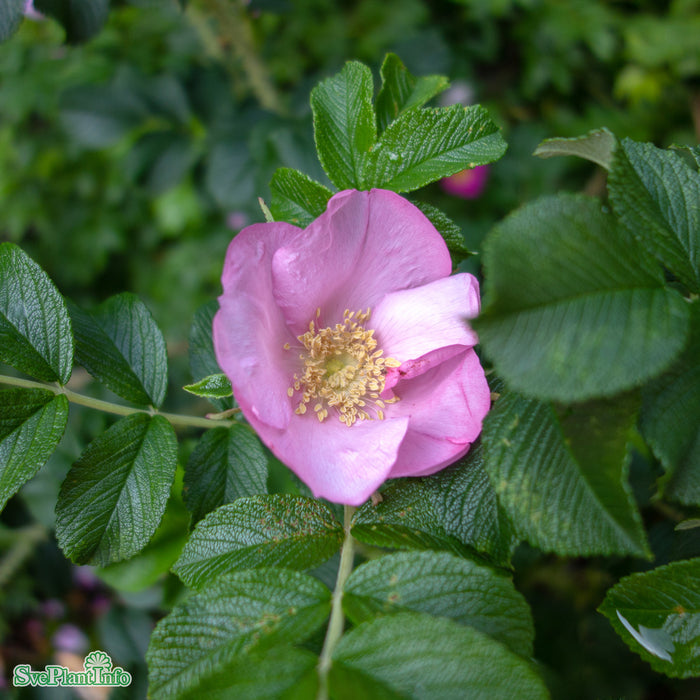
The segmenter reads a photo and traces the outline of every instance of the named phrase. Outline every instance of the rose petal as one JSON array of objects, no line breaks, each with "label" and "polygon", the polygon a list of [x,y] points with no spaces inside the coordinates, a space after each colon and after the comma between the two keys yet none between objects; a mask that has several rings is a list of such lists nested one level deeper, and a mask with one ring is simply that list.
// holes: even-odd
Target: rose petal
[{"label": "rose petal", "polygon": [[342,321],[343,310],[365,310],[374,306],[388,293],[426,284],[451,274],[451,262],[447,248],[440,234],[417,208],[395,193],[382,190],[373,190],[369,192],[344,191],[331,198],[326,211],[305,230],[304,234],[276,252],[273,259],[274,294],[294,334],[298,335],[305,331],[317,308],[321,309],[320,323],[327,326]]},{"label": "rose petal", "polygon": [[374,420],[358,422],[349,427],[343,424],[332,414],[322,422],[318,421],[315,415],[307,414],[302,416],[294,415],[285,430],[276,430],[255,420],[250,421],[264,442],[276,455],[310,487],[315,497],[325,498],[333,502],[356,506],[365,502],[386,479],[395,461],[409,422],[407,417],[400,417],[394,420]]},{"label": "rose petal", "polygon": [[375,329],[375,336],[385,355],[402,362],[416,359],[437,349],[453,345],[472,347],[478,343],[478,337],[468,324],[468,320],[477,316],[480,308],[478,282],[472,274],[463,273],[435,281],[420,287],[391,293],[384,297],[374,310],[368,326]]},{"label": "rose petal", "polygon": [[247,417],[254,416],[259,420],[278,428],[286,426],[293,411],[287,390],[295,370],[294,353],[284,349],[285,343],[297,343],[290,333],[281,311],[275,303],[272,290],[271,261],[276,250],[302,234],[299,228],[284,223],[254,224],[245,229],[234,238],[227,251],[222,281],[224,292],[219,298],[220,309],[214,317],[213,328],[214,347],[218,363],[233,384],[235,397]]},{"label": "rose petal", "polygon": [[409,426],[396,461],[390,473],[391,478],[405,476],[420,476],[434,473],[455,461],[468,451],[469,446],[479,435],[484,417],[490,408],[490,390],[477,355],[471,348],[413,379],[401,381],[395,388],[395,393],[400,397],[400,401],[388,407],[386,413],[392,420],[399,417],[409,417]]}]

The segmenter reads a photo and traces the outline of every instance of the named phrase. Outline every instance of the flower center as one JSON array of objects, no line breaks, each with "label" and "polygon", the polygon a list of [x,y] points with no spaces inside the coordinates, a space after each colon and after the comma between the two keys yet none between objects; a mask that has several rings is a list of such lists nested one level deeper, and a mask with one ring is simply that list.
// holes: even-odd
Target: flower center
[{"label": "flower center", "polygon": [[[350,427],[357,421],[376,418],[383,420],[385,404],[397,402],[397,397],[383,400],[379,398],[384,388],[386,371],[391,367],[397,367],[401,364],[392,358],[384,358],[382,349],[377,349],[377,340],[373,337],[374,331],[364,327],[371,314],[369,308],[366,312],[345,310],[342,322],[332,327],[317,328],[314,319],[309,324],[309,330],[298,338],[304,349],[299,356],[303,364],[301,374],[293,374],[293,385],[288,388],[288,394],[291,398],[295,392],[302,392],[295,413],[302,415],[306,413],[308,405],[313,402],[313,409],[321,422],[328,417],[330,409],[335,409],[341,422]],[[320,317],[320,309],[316,310],[316,318]]]}]

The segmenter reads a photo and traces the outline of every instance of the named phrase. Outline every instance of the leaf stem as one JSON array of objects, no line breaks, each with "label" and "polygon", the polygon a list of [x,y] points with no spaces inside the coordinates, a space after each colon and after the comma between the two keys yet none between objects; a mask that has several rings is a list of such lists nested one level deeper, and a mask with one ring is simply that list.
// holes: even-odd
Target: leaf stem
[{"label": "leaf stem", "polygon": [[344,508],[344,520],[345,538],[341,550],[341,557],[335,586],[332,597],[332,605],[330,619],[324,643],[317,668],[319,679],[319,688],[316,700],[328,700],[328,676],[332,662],[331,658],[335,647],[342,636],[344,629],[344,617],[342,605],[343,588],[353,568],[354,540],[351,534],[351,523],[355,508],[347,505]]},{"label": "leaf stem", "polygon": [[72,403],[109,413],[124,416],[136,413],[147,413],[153,415],[160,415],[169,421],[174,427],[196,427],[203,428],[226,427],[233,425],[234,421],[161,412],[153,408],[147,409],[141,409],[122,405],[90,397],[70,390],[63,386],[3,375],[0,375],[0,384],[28,388],[47,390],[57,395],[62,393]]}]

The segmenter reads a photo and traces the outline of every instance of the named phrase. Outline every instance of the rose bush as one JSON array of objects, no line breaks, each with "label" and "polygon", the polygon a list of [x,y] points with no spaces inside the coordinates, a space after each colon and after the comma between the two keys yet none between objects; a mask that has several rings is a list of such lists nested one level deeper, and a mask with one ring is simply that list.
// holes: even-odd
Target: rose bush
[{"label": "rose bush", "polygon": [[451,259],[442,237],[419,210],[397,194],[379,189],[366,192],[347,190],[332,196],[326,211],[305,229],[279,222],[250,225],[234,238],[227,252],[222,279],[223,289],[213,327],[217,362],[230,379],[243,414],[269,448],[311,488],[315,496],[350,505],[362,504],[388,477],[426,476],[443,468],[465,454],[478,435],[490,404],[490,392],[474,347],[478,338],[467,322],[478,314],[480,305],[478,282],[470,273],[451,275]]}]

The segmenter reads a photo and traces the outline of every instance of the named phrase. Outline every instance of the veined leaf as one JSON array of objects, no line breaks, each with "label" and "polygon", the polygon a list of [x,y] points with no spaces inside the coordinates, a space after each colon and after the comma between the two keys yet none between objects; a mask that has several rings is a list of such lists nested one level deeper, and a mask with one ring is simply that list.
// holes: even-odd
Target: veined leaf
[{"label": "veined leaf", "polygon": [[350,619],[357,625],[380,614],[388,614],[411,610],[450,618],[461,624],[469,625],[501,642],[514,652],[526,657],[532,656],[534,632],[530,610],[525,600],[515,589],[511,580],[501,573],[445,552],[401,552],[370,561],[357,568],[347,580],[343,594],[343,608]]},{"label": "veined leaf", "polygon": [[481,317],[473,322],[487,355],[493,360],[498,373],[514,390],[540,398],[568,402],[612,395],[640,384],[666,370],[685,345],[688,329],[688,305],[677,291],[665,287],[663,273],[594,199],[573,195],[543,198],[522,208],[497,225],[488,236],[484,248],[485,277],[488,281],[486,299]]},{"label": "veined leaf", "polygon": [[445,90],[450,84],[446,77],[438,75],[415,77],[406,68],[397,55],[388,52],[383,62],[381,69],[382,85],[377,97],[376,104],[378,126],[380,132],[385,130],[389,124],[401,114],[409,110],[419,108],[431,99]]},{"label": "veined leaf", "polygon": [[373,81],[370,68],[356,61],[349,61],[339,73],[323,81],[312,90],[311,99],[316,147],[320,161],[331,182],[340,189],[354,188],[363,189],[363,166],[366,154],[376,141],[376,122],[372,103],[373,91]]},{"label": "veined leaf", "polygon": [[609,619],[612,625],[628,646],[650,664],[657,671],[672,677],[688,678],[700,675],[700,657],[697,652],[700,647],[700,558],[686,561],[675,562],[644,573],[634,574],[623,579],[609,590],[599,610]]},{"label": "veined leaf", "polygon": [[413,110],[406,112],[388,126],[378,142],[367,156],[362,178],[364,188],[379,187],[399,192],[409,192],[441,178],[451,175],[465,169],[492,162],[501,157],[506,149],[506,145],[496,126],[481,106],[466,107],[455,105],[446,108]]},{"label": "veined leaf", "polygon": [[543,682],[527,661],[511,652],[504,646],[471,627],[459,625],[451,620],[418,613],[399,613],[362,624],[343,636],[335,649],[330,674],[332,696],[341,700],[354,699],[358,681],[362,685],[362,699],[397,698],[455,700],[473,699],[514,698],[521,700],[544,700],[549,697]]},{"label": "veined leaf", "polygon": [[[308,575],[283,569],[259,569],[239,572],[219,578],[214,585],[180,603],[157,626],[152,636],[147,656],[150,683],[149,696],[174,698],[193,697],[202,684],[211,684],[218,674],[218,684],[226,682],[226,672],[232,664],[244,665],[250,652],[269,649],[275,645],[303,641],[322,625],[330,612],[330,593],[325,586]],[[235,686],[235,677],[227,680]]]},{"label": "veined leaf", "polygon": [[73,339],[71,326],[64,300],[44,271],[17,246],[11,243],[1,243],[0,248],[0,360],[32,376],[51,382],[67,383],[72,371],[73,359]]},{"label": "veined leaf", "polygon": [[185,503],[192,512],[195,522],[219,506],[242,497],[267,493],[267,458],[258,438],[246,425],[234,425],[229,428],[216,428],[206,432],[191,454],[186,470],[184,495]]},{"label": "veined leaf", "polygon": [[647,385],[643,391],[643,404],[641,425],[642,433],[667,471],[661,483],[661,489],[665,496],[687,505],[700,505],[700,302],[696,301],[690,305],[691,319],[691,330],[686,349],[668,371]]},{"label": "veined leaf", "polygon": [[383,492],[383,501],[375,506],[368,502],[358,510],[353,521],[352,533],[359,540],[377,546],[398,548],[447,550],[463,556],[475,552],[483,553],[496,564],[507,565],[517,542],[511,525],[504,511],[499,505],[494,491],[484,468],[483,449],[477,442],[464,459],[432,476],[413,479],[401,479]]},{"label": "veined leaf", "polygon": [[557,156],[577,156],[594,162],[609,171],[611,163],[613,151],[616,145],[616,138],[607,128],[590,131],[587,135],[571,138],[557,138],[547,139],[538,145],[533,154],[542,158],[549,158]]},{"label": "veined leaf", "polygon": [[629,457],[627,447],[636,420],[638,401],[633,395],[605,401],[596,401],[556,410],[552,405],[512,394],[506,394],[499,399],[485,420],[482,438],[486,455],[485,465],[495,489],[517,532],[536,547],[564,555],[621,554],[649,556],[643,528],[627,479]]},{"label": "veined leaf", "polygon": [[10,389],[0,391],[0,512],[4,507],[7,501],[16,491],[37,472],[55,450],[63,434],[68,416],[68,402],[65,396],[42,390]]},{"label": "veined leaf", "polygon": [[303,228],[309,224],[326,210],[327,203],[333,193],[329,189],[300,172],[289,168],[277,168],[270,183],[270,188],[272,195],[270,208],[275,220],[287,222]]},{"label": "veined leaf", "polygon": [[183,386],[183,388],[190,393],[203,398],[225,398],[233,395],[232,389],[230,381],[226,375],[221,373],[208,376],[195,383]]},{"label": "veined leaf", "polygon": [[110,298],[89,314],[71,303],[70,311],[73,322],[76,341],[76,359],[95,377],[118,395],[136,404],[159,407],[163,402],[167,386],[167,353],[163,335],[146,306],[135,294],[123,293]]},{"label": "veined leaf", "polygon": [[182,470],[178,469],[162,520],[153,536],[145,548],[131,558],[95,570],[96,575],[111,587],[119,591],[128,592],[140,592],[163,579],[179,556],[190,534],[190,514],[184,504],[181,496],[182,488]]},{"label": "veined leaf", "polygon": [[459,226],[456,224],[439,209],[427,203],[414,201],[413,204],[422,211],[442,236],[445,241],[450,252],[460,260],[475,254],[466,246],[462,232]]},{"label": "veined leaf", "polygon": [[189,587],[200,588],[220,575],[233,570],[274,566],[301,569],[311,568],[330,558],[340,547],[343,537],[343,529],[328,508],[320,502],[310,498],[280,494],[246,497],[225,505],[212,512],[198,524],[173,570]]},{"label": "veined leaf", "polygon": [[305,700],[316,697],[318,686],[318,676],[316,668],[318,664],[318,657],[309,651],[288,645],[280,645],[261,651],[254,651],[233,658],[229,664],[200,683],[195,692],[186,694],[187,699],[194,700],[205,697],[209,700],[225,700],[250,698],[250,700]]},{"label": "veined leaf", "polygon": [[78,564],[93,563],[103,566],[132,556],[144,548],[156,530],[163,514],[175,474],[177,441],[172,427],[163,416],[150,416],[144,413],[136,413],[120,420],[91,443],[70,470],[62,487],[56,507],[56,531],[59,544],[68,557]]},{"label": "veined leaf", "polygon": [[700,173],[691,169],[677,153],[656,148],[651,144],[642,144],[625,138],[615,150],[608,182],[610,197],[614,209],[623,222],[646,249],[660,260],[693,292],[700,291],[700,208]]}]

